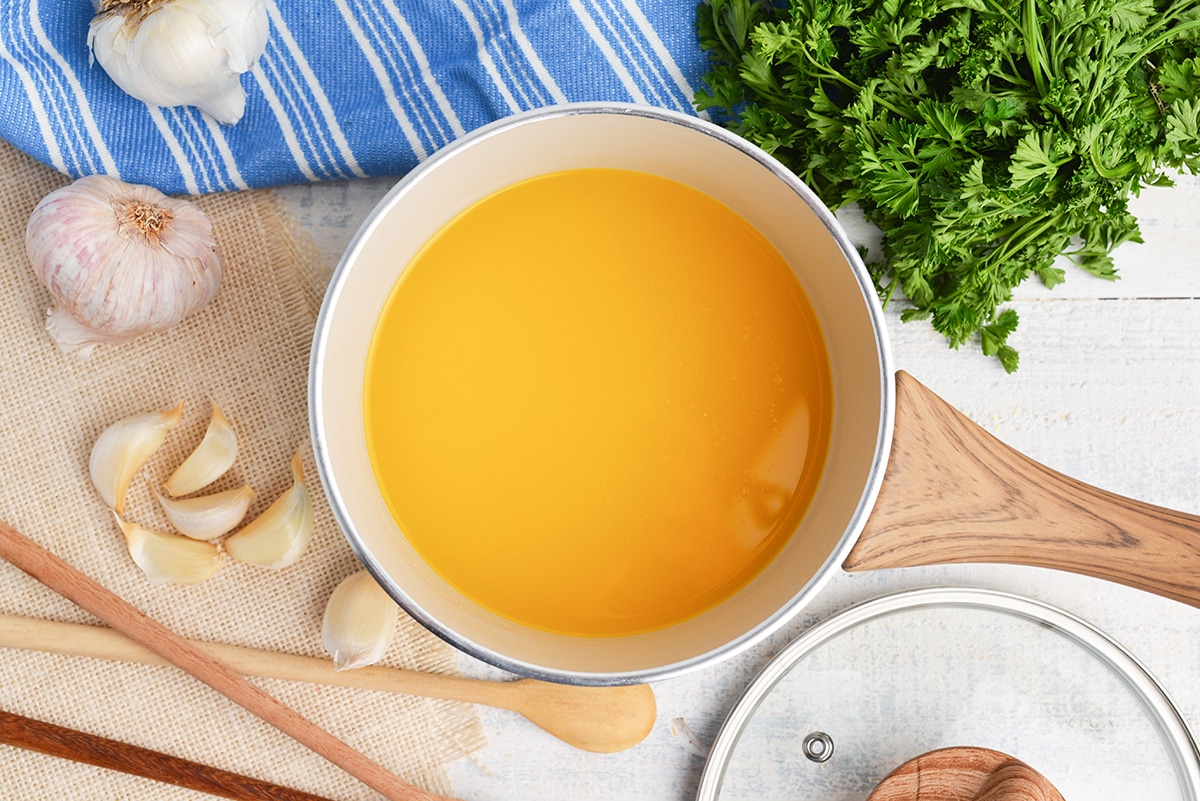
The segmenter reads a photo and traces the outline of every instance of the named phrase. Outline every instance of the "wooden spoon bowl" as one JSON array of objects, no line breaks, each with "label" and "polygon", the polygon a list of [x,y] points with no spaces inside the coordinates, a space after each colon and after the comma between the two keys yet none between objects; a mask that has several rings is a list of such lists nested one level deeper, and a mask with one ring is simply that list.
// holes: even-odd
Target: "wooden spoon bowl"
[{"label": "wooden spoon bowl", "polygon": [[1046,778],[1026,764],[1006,754],[988,749],[971,747],[953,747],[928,752],[904,763],[885,778],[868,797],[868,801],[1063,801],[1062,797]]}]

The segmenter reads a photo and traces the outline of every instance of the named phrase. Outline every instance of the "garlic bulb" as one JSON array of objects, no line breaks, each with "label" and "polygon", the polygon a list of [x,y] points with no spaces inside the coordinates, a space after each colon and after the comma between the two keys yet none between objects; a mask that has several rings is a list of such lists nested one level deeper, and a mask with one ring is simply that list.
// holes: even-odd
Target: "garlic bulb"
[{"label": "garlic bulb", "polygon": [[293,485],[277,499],[257,518],[227,539],[224,544],[226,552],[236,560],[272,569],[278,569],[289,566],[301,556],[307,546],[313,531],[313,509],[311,497],[304,483],[300,455],[297,451],[291,462]]},{"label": "garlic bulb", "polygon": [[159,502],[171,524],[182,534],[197,540],[213,540],[229,532],[241,522],[256,494],[247,484],[239,488],[190,499],[170,499],[156,493]]},{"label": "garlic bulb", "polygon": [[135,414],[118,421],[103,431],[93,446],[89,461],[89,470],[92,481],[105,503],[119,515],[123,515],[126,492],[136,472],[162,444],[168,432],[180,421],[184,405],[182,401],[174,408],[166,411]]},{"label": "garlic bulb", "polygon": [[176,497],[189,494],[210,484],[227,471],[235,462],[238,450],[236,434],[214,401],[210,423],[200,444],[171,475],[164,485],[170,495]]},{"label": "garlic bulb", "polygon": [[393,638],[399,610],[397,605],[366,570],[362,570],[342,580],[328,599],[322,622],[322,635],[323,645],[333,658],[335,670],[350,669],[374,664],[385,654]]},{"label": "garlic bulb", "polygon": [[215,544],[151,530],[117,517],[117,521],[124,535],[131,558],[143,571],[152,583],[196,584],[208,579],[221,567],[222,561],[219,549]]},{"label": "garlic bulb", "polygon": [[31,265],[56,302],[47,322],[47,330],[64,351],[80,350],[85,357],[99,343],[124,343],[144,333],[169,328],[208,303],[218,292],[223,270],[208,217],[189,201],[168,197],[152,187],[127,184],[107,176],[86,176],[49,194],[35,208],[26,228],[26,250]]},{"label": "garlic bulb", "polygon": [[156,106],[195,105],[224,125],[238,122],[244,114],[246,95],[239,79],[264,52],[270,28],[264,0],[104,0],[89,27],[87,44],[98,63],[120,88],[137,99]]}]

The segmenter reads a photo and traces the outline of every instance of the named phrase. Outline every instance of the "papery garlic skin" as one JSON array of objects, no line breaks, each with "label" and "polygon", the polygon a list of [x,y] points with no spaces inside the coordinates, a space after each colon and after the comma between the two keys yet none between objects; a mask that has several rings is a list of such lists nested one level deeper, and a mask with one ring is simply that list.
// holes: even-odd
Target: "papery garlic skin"
[{"label": "papery garlic skin", "polygon": [[131,184],[106,176],[85,176],[47,195],[35,208],[26,227],[26,253],[38,277],[49,290],[56,304],[49,317],[46,328],[62,349],[88,355],[98,343],[124,343],[146,333],[170,328],[211,301],[219,289],[224,269],[208,217],[190,201],[169,197],[151,187]]},{"label": "papery garlic skin", "polygon": [[131,558],[144,572],[151,583],[198,584],[210,578],[223,565],[219,548],[214,544],[172,534],[155,531],[117,517],[117,521],[124,535]]},{"label": "papery garlic skin", "polygon": [[351,669],[374,664],[382,658],[393,640],[399,609],[395,602],[366,570],[362,570],[341,581],[327,601],[322,623],[322,642],[333,659],[335,670]]},{"label": "papery garlic skin", "polygon": [[157,498],[171,524],[181,533],[193,539],[206,541],[215,539],[233,530],[244,518],[256,494],[247,484],[235,489],[189,499],[172,499],[156,493]]},{"label": "papery garlic skin", "polygon": [[304,552],[313,533],[313,509],[311,496],[304,483],[300,455],[297,451],[291,462],[293,485],[254,520],[226,540],[224,546],[227,553],[236,560],[272,569],[281,569],[294,563]]},{"label": "papery garlic skin", "polygon": [[126,493],[134,476],[141,467],[162,444],[167,434],[181,419],[184,405],[182,401],[175,408],[166,411],[135,414],[117,421],[104,430],[93,445],[89,460],[89,471],[93,483],[105,503],[119,515],[123,515]]},{"label": "papery garlic skin", "polygon": [[236,459],[238,448],[236,433],[214,401],[210,423],[200,444],[171,475],[164,485],[170,495],[176,497],[189,494],[209,485],[227,471]]},{"label": "papery garlic skin", "polygon": [[246,97],[239,75],[249,70],[265,50],[270,26],[264,0],[104,0],[99,12],[89,25],[87,45],[103,69],[121,89],[141,101],[158,106],[195,105],[224,125],[237,123],[244,114]]}]

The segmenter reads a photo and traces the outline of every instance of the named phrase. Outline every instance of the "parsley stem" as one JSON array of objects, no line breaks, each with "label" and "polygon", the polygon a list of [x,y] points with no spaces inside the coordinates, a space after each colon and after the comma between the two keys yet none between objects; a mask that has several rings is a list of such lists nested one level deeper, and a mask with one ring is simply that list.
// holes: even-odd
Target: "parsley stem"
[{"label": "parsley stem", "polygon": [[861,92],[863,87],[846,77],[836,70],[815,60],[809,51],[807,47],[799,47],[798,50],[818,71],[827,77],[840,83],[856,92]]},{"label": "parsley stem", "polygon": [[1135,166],[1131,163],[1127,163],[1117,168],[1108,169],[1102,162],[1096,150],[1096,141],[1093,140],[1088,149],[1091,162],[1094,168],[1099,175],[1105,179],[1115,181],[1120,180],[1126,176]]},{"label": "parsley stem", "polygon": [[1044,70],[1045,52],[1045,43],[1041,35],[1041,29],[1038,23],[1036,0],[1026,0],[1021,28],[1025,45],[1027,59],[1039,93],[1043,98],[1047,93],[1048,89]]},{"label": "parsley stem", "polygon": [[1018,29],[1021,27],[1015,18],[1009,13],[1007,8],[995,0],[988,0],[988,3],[996,13],[1004,18],[1011,24],[1013,28]]},{"label": "parsley stem", "polygon": [[880,288],[879,295],[882,309],[886,311],[893,297],[898,284],[898,279],[893,277],[886,286]]},{"label": "parsley stem", "polygon": [[1125,68],[1120,74],[1123,78],[1135,65],[1142,63],[1150,54],[1188,30],[1200,28],[1200,18],[1184,22],[1164,32],[1153,40],[1134,56],[1130,59]]},{"label": "parsley stem", "polygon": [[1159,15],[1155,21],[1147,25],[1143,32],[1143,36],[1148,35],[1173,22],[1177,18],[1183,14],[1195,10],[1200,4],[1196,2],[1181,2],[1178,0],[1173,0],[1163,12]]},{"label": "parsley stem", "polygon": [[[1054,213],[1047,213],[1019,222],[1017,230],[1003,239],[1003,243],[989,254],[985,260],[993,266],[1002,264],[1009,258],[1011,253],[1018,252],[1043,233],[1054,226],[1057,221],[1058,215]],[[982,270],[976,276],[977,281],[982,281],[985,277]]]},{"label": "parsley stem", "polygon": [[[802,54],[820,73],[854,91],[860,94],[864,91],[863,87],[829,66],[816,61],[805,47],[797,48]],[[874,101],[894,114],[911,122],[921,122],[920,118],[898,107],[876,93],[873,97]]]}]

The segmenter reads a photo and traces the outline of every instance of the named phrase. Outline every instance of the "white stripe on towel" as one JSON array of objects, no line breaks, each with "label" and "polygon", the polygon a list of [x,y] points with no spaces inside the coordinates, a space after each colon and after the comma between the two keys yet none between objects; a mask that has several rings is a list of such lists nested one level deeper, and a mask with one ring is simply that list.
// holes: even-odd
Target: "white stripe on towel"
[{"label": "white stripe on towel", "polygon": [[506,83],[500,75],[496,65],[486,47],[486,42],[480,23],[464,0],[453,0],[455,6],[463,16],[475,38],[477,46],[477,56],[508,106],[513,113],[522,110],[520,105],[509,89]]},{"label": "white stripe on towel", "polygon": [[205,145],[202,134],[193,124],[194,117],[202,114],[197,109],[178,106],[163,109],[163,118],[186,149],[185,156],[197,172],[197,184],[201,192],[205,193],[220,189],[226,188],[221,180],[210,150]]},{"label": "white stripe on towel", "polygon": [[481,14],[480,21],[481,29],[500,70],[505,74],[511,88],[520,96],[519,101],[524,109],[544,105],[542,88],[519,63],[521,59],[504,46],[508,41],[515,38],[506,16],[491,0],[482,0],[475,5]]},{"label": "white stripe on towel", "polygon": [[599,48],[607,61],[635,102],[648,103],[646,95],[641,91],[626,65],[618,55],[612,45],[600,30],[596,23],[580,0],[570,0],[570,6],[588,33]]},{"label": "white stripe on towel", "polygon": [[62,101],[65,91],[57,80],[52,67],[41,50],[32,39],[27,18],[20,16],[17,9],[10,9],[9,28],[12,34],[9,41],[15,52],[14,59],[21,55],[39,102],[46,112],[48,123],[55,132],[57,145],[60,149],[65,167],[64,171],[72,171],[76,174],[87,172],[78,148],[81,138],[73,120],[64,114],[64,106],[69,106]]},{"label": "white stripe on towel", "polygon": [[[622,0],[629,14],[643,34],[675,84],[683,94],[685,101],[685,110],[694,110],[695,88],[690,85],[682,71],[639,5],[631,0]],[[705,112],[701,114],[708,119],[709,114]]]},{"label": "white stripe on towel", "polygon": [[313,113],[303,88],[297,81],[285,60],[281,58],[277,45],[269,44],[260,61],[263,66],[263,75],[271,79],[273,87],[284,111],[296,131],[297,140],[303,148],[314,172],[325,178],[341,178],[348,177],[336,162],[336,158],[329,144],[324,138],[319,122],[311,123]]},{"label": "white stripe on towel", "polygon": [[182,175],[186,190],[191,194],[200,194],[195,174],[187,159],[182,147],[164,116],[162,109],[156,106],[146,104],[149,115],[163,139],[169,151],[176,162]]},{"label": "white stripe on towel", "polygon": [[5,45],[8,36],[0,36],[0,57],[11,66],[16,73],[24,89],[36,120],[52,166],[60,172],[67,173],[67,168],[46,108],[32,76],[22,63],[15,58]]},{"label": "white stripe on towel", "polygon": [[273,112],[279,125],[284,138],[284,142],[301,172],[307,180],[314,181],[318,179],[302,150],[293,125],[270,81],[265,74],[260,59],[251,69],[251,73],[262,90],[265,98]]},{"label": "white stripe on towel", "polygon": [[594,11],[600,14],[612,35],[613,43],[622,47],[628,64],[632,66],[641,80],[651,103],[657,106],[667,106],[672,98],[660,92],[661,78],[653,62],[633,31],[628,21],[613,0],[606,0],[604,9],[598,3],[593,6]]},{"label": "white stripe on towel", "polygon": [[116,178],[120,178],[120,173],[114,159],[109,151],[93,115],[86,95],[78,79],[66,61],[53,45],[40,22],[38,0],[31,0],[30,11],[31,27],[38,42],[49,55],[66,79],[74,99],[75,106],[87,132],[89,138],[99,157],[105,173]]},{"label": "white stripe on towel", "polygon": [[354,176],[366,177],[347,141],[330,102],[304,54],[288,28],[274,0],[268,0],[267,5],[268,13],[272,23],[287,51],[295,62],[305,83],[314,97],[329,134],[345,165]]},{"label": "white stripe on towel", "polygon": [[430,62],[416,35],[395,4],[389,0],[385,4],[386,9],[400,31],[417,63],[421,78],[450,126],[453,137],[464,135],[465,130],[446,94],[433,75]]},{"label": "white stripe on towel", "polygon": [[353,37],[358,44],[373,71],[380,86],[384,93],[385,101],[405,136],[416,157],[421,160],[427,157],[428,151],[421,142],[418,134],[411,120],[400,104],[395,92],[395,88],[377,52],[370,42],[349,8],[346,0],[335,0],[336,5]]},{"label": "white stripe on towel", "polygon": [[220,155],[230,179],[233,189],[245,190],[249,188],[238,168],[231,149],[219,123],[209,115],[201,115],[209,131],[212,140]]},{"label": "white stripe on towel", "polygon": [[519,46],[541,82],[549,92],[551,99],[556,103],[565,103],[569,100],[547,69],[521,27],[517,11],[513,0],[501,0],[507,15],[510,27]]}]

